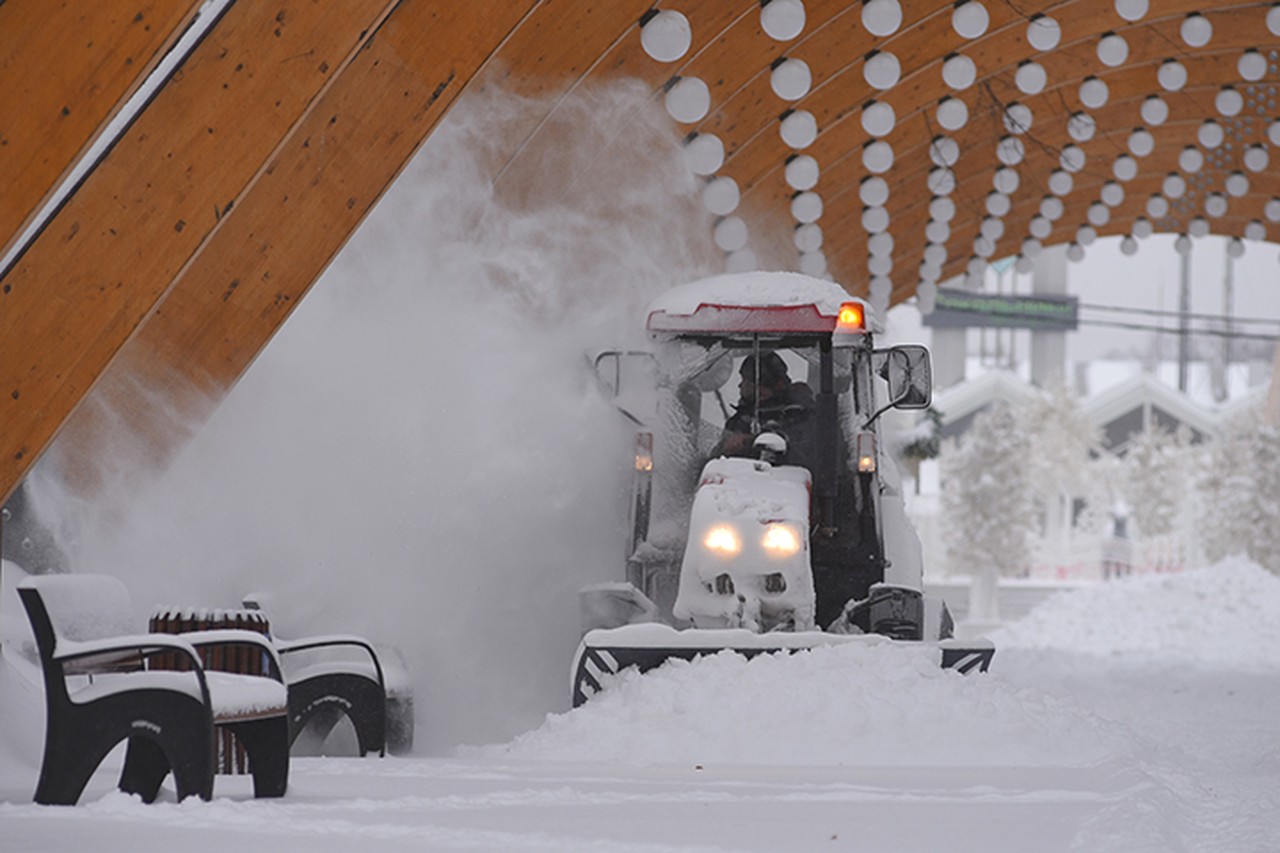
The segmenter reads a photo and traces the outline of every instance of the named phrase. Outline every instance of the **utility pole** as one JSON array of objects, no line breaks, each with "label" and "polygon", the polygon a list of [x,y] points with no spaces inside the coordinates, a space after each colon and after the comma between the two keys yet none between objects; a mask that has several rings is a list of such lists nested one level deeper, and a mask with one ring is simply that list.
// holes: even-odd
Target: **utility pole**
[{"label": "utility pole", "polygon": [[1178,371],[1178,390],[1186,394],[1188,387],[1189,345],[1190,279],[1190,265],[1192,246],[1189,237],[1182,236],[1186,243],[1186,251],[1181,254],[1181,272],[1179,310]]},{"label": "utility pole", "polygon": [[1224,398],[1229,392],[1229,380],[1232,350],[1233,320],[1232,322],[1234,279],[1233,275],[1235,258],[1229,248],[1224,252],[1225,260],[1224,287],[1223,297],[1224,303],[1223,311],[1225,318],[1225,334],[1223,338],[1223,354]]}]

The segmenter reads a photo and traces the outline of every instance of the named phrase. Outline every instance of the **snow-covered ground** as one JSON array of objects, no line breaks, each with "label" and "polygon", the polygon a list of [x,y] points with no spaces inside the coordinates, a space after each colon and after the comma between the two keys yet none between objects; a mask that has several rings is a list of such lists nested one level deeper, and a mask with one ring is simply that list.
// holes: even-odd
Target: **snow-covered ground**
[{"label": "snow-covered ground", "polygon": [[266,850],[540,850],[687,851],[856,849],[898,851],[1272,851],[1280,836],[1280,578],[1246,561],[1235,560],[1185,574],[1124,580],[1062,594],[994,636],[1000,648],[990,674],[966,677],[938,670],[919,649],[842,646],[747,661],[729,654],[669,666],[642,677],[623,672],[600,697],[504,744],[463,748],[441,757],[294,759],[289,793],[279,801],[254,801],[245,778],[219,777],[213,802],[174,802],[171,786],[150,807],[114,791],[112,767],[99,771],[78,808],[31,806],[43,722],[35,670],[11,657],[0,673],[0,831],[5,850],[222,851],[233,845]]}]

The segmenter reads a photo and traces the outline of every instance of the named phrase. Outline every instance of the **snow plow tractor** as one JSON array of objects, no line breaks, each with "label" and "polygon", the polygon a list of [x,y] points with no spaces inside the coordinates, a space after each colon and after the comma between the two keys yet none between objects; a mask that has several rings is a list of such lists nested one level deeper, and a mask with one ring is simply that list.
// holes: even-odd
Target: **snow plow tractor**
[{"label": "snow plow tractor", "polygon": [[584,634],[573,664],[572,701],[575,708],[600,690],[606,677],[633,666],[644,672],[674,658],[688,659],[729,649],[746,656],[839,643],[926,643],[937,650],[939,665],[963,672],[986,671],[995,652],[989,640],[957,641],[945,603],[923,594],[921,545],[905,515],[900,482],[880,436],[880,417],[887,409],[925,409],[932,398],[928,351],[918,344],[875,350],[870,306],[833,283],[798,274],[757,272],[718,276],[672,289],[649,305],[646,327],[653,349],[600,352],[594,360],[597,377],[620,411],[637,426],[625,581],[586,587],[579,593]]}]

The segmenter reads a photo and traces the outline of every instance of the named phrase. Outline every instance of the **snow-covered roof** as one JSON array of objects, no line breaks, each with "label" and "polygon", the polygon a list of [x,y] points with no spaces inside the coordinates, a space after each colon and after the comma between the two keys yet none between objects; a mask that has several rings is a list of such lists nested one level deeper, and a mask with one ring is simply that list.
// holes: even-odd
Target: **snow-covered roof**
[{"label": "snow-covered roof", "polygon": [[853,296],[833,282],[794,272],[756,271],[745,273],[723,274],[672,288],[651,302],[647,311],[647,326],[654,330],[670,331],[690,329],[688,320],[698,314],[695,324],[706,322],[707,330],[724,331],[754,331],[773,330],[773,323],[780,324],[778,331],[830,331],[844,304],[853,303],[861,306],[866,328],[879,330],[869,304],[864,300]]},{"label": "snow-covered roof", "polygon": [[1001,401],[1016,404],[1037,398],[1042,393],[1016,374],[1006,370],[992,370],[975,378],[934,393],[932,407],[942,415],[945,435],[953,435],[963,431],[973,416],[994,402]]},{"label": "snow-covered roof", "polygon": [[[1083,410],[1093,423],[1104,428],[1129,414],[1139,410],[1144,414],[1135,421],[1139,428],[1148,421],[1146,414],[1152,406],[1204,436],[1216,436],[1219,431],[1219,419],[1215,413],[1204,408],[1185,395],[1169,387],[1150,374],[1142,373],[1131,377],[1084,401]],[[1110,442],[1114,451],[1127,443],[1127,438],[1116,438]]]}]

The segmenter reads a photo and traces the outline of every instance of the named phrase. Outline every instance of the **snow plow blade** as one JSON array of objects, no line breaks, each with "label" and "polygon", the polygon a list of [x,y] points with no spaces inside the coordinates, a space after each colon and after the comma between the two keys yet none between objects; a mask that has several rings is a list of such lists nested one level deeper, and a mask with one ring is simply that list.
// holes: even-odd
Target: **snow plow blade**
[{"label": "snow plow blade", "polygon": [[[602,689],[605,678],[634,666],[642,673],[656,668],[671,659],[692,660],[697,657],[730,650],[749,659],[757,655],[781,651],[792,652],[821,646],[854,643],[869,645],[884,643],[902,644],[922,642],[894,640],[877,634],[835,634],[816,632],[758,634],[740,629],[713,630],[703,629],[678,630],[662,624],[652,623],[589,631],[583,638],[574,659],[572,674],[572,706],[577,708]],[[938,650],[940,667],[964,673],[987,672],[995,652],[994,645],[986,639],[970,640],[945,639],[924,644]]]}]

